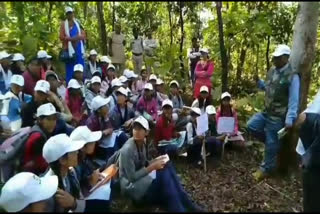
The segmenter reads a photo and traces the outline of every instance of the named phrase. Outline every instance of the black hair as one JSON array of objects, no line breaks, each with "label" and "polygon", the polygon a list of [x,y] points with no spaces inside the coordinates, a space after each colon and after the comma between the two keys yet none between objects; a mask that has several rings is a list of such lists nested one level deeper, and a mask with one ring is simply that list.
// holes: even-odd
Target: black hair
[{"label": "black hair", "polygon": [[[230,104],[228,108],[229,109],[224,108],[222,104],[223,99],[221,99],[220,102],[220,108],[221,116],[233,116],[233,114],[232,105]],[[231,100],[230,97],[229,99]]]},{"label": "black hair", "polygon": [[200,110],[202,107],[207,107],[208,105],[212,105],[212,100],[210,96],[209,96],[205,99],[203,99],[200,95],[198,98],[199,106]]},{"label": "black hair", "polygon": [[199,39],[197,37],[193,37],[192,39],[192,43],[194,41],[196,41]]},{"label": "black hair", "polygon": [[32,57],[28,62],[28,64],[30,64],[34,63],[38,65],[42,65],[41,64],[40,60],[36,57]]}]

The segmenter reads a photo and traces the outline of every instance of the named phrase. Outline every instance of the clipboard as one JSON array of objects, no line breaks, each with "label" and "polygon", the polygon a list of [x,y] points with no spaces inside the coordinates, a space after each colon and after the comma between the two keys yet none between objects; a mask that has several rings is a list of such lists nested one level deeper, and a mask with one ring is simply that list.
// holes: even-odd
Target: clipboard
[{"label": "clipboard", "polygon": [[113,176],[114,177],[117,173],[118,171],[118,167],[114,164],[111,164],[110,166],[100,173],[104,176],[104,179],[101,180],[94,186],[89,190],[89,193],[91,193],[101,186],[105,184],[111,180]]}]

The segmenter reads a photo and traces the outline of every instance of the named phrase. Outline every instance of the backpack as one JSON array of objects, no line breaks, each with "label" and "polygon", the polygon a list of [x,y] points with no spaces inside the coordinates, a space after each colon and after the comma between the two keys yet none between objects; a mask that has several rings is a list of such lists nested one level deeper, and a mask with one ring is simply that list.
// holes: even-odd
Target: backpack
[{"label": "backpack", "polygon": [[45,134],[40,128],[38,125],[34,125],[36,126],[22,128],[18,131],[14,133],[0,145],[0,167],[1,181],[4,182],[6,181],[16,173],[21,164],[21,160],[23,156],[24,152],[24,147],[30,135],[36,132],[39,132],[46,141],[47,138]]}]

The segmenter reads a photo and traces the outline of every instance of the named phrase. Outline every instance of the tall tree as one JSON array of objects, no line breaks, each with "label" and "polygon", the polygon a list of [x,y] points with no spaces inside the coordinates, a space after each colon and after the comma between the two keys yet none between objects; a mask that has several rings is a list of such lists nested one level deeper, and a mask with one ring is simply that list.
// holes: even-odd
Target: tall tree
[{"label": "tall tree", "polygon": [[103,1],[98,1],[97,4],[97,13],[99,25],[100,37],[102,52],[105,55],[107,55],[108,51],[107,44],[107,35],[105,22],[103,8]]},{"label": "tall tree", "polygon": [[180,1],[179,3],[179,7],[180,23],[181,36],[180,41],[180,55],[179,55],[181,71],[181,76],[183,80],[184,78],[184,74],[183,69],[184,71],[183,55],[183,51],[184,37],[185,34],[184,29],[184,23],[183,12],[184,2]]},{"label": "tall tree", "polygon": [[224,41],[223,26],[222,15],[221,10],[222,6],[222,2],[218,1],[220,2],[216,2],[216,8],[218,21],[219,39],[220,47],[220,51],[222,66],[222,73],[221,77],[222,85],[222,92],[224,92],[228,90],[228,60],[225,45]]},{"label": "tall tree", "polygon": [[[307,104],[307,100],[311,77],[311,72],[315,54],[316,43],[317,37],[317,33],[319,14],[319,2],[299,2],[299,10],[294,27],[293,42],[292,52],[290,58],[290,62],[294,70],[298,71],[301,77],[300,98],[300,112],[305,109]],[[286,172],[289,166],[297,166],[295,148],[298,138],[298,134],[297,130],[293,129],[287,138],[286,144],[289,144],[281,148],[283,148],[279,156],[280,162],[280,168]]]}]

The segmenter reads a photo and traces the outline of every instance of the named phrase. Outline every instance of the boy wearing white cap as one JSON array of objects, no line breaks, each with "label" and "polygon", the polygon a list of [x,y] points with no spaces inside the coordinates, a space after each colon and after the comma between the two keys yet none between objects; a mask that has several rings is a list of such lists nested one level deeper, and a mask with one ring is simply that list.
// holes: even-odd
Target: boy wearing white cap
[{"label": "boy wearing white cap", "polygon": [[209,92],[209,88],[207,86],[203,85],[202,87],[201,85],[200,91],[199,89],[200,93],[199,96],[193,102],[191,106],[192,107],[197,107],[201,109],[201,114],[205,113],[205,110],[207,106],[212,104],[212,99]]},{"label": "boy wearing white cap", "polygon": [[101,73],[101,69],[98,65],[97,61],[97,57],[98,53],[93,49],[92,49],[89,54],[88,60],[84,67],[84,71],[83,76],[84,76],[84,80],[90,80],[93,76],[93,75],[98,69]]},{"label": "boy wearing white cap", "polygon": [[66,103],[72,114],[72,120],[71,124],[75,127],[79,125],[82,120],[87,116],[85,112],[86,108],[83,95],[81,91],[82,87],[76,79],[71,79],[68,84],[68,87],[65,99]]},{"label": "boy wearing white cap", "polygon": [[93,76],[90,81],[89,86],[90,87],[86,88],[85,98],[85,102],[87,106],[88,115],[89,114],[90,114],[92,110],[91,103],[94,97],[98,96],[100,94],[101,82],[101,78],[97,76]]},{"label": "boy wearing white cap", "polygon": [[55,130],[57,118],[57,113],[55,107],[51,103],[47,103],[40,106],[37,110],[36,117],[37,115],[37,121],[35,126],[33,126],[33,130],[38,130],[29,135],[28,139],[25,143],[24,155],[22,162],[22,170],[32,172],[39,175],[45,171],[48,165],[46,161],[43,158],[42,153],[42,149],[45,142],[52,134]]},{"label": "boy wearing white cap", "polygon": [[47,201],[48,199],[52,198],[58,189],[58,177],[54,175],[43,178],[41,178],[34,174],[29,172],[21,172],[10,178],[2,188],[0,199],[0,206],[7,212],[46,212],[48,204]]},{"label": "boy wearing white cap", "polygon": [[300,81],[299,75],[292,68],[290,62],[289,64],[290,48],[286,45],[279,45],[273,53],[273,60],[274,66],[268,71],[265,86],[260,87],[266,91],[265,96],[265,108],[264,112],[255,114],[249,121],[247,125],[249,132],[264,141],[266,146],[264,160],[260,166],[260,169],[254,173],[254,177],[259,180],[271,175],[276,170],[276,162],[279,149],[280,149],[281,141],[279,141],[277,132],[283,128],[287,130],[291,129],[297,117],[299,103]]},{"label": "boy wearing white cap", "polygon": [[0,91],[3,95],[4,94],[9,90],[11,77],[12,77],[12,73],[10,69],[10,65],[11,59],[10,60],[11,54],[9,54],[5,51],[1,51],[0,54]]},{"label": "boy wearing white cap", "polygon": [[83,98],[85,95],[85,87],[83,79],[83,75],[84,69],[82,64],[76,64],[74,67],[73,79],[77,80],[78,82],[81,86],[81,90],[83,94]]},{"label": "boy wearing white cap", "polygon": [[31,99],[30,95],[26,95],[21,93],[23,89],[24,84],[24,80],[23,76],[19,75],[13,75],[11,79],[11,87],[9,91],[1,98],[1,100],[3,104],[1,111],[1,125],[3,129],[9,133],[14,132],[20,129],[22,124],[21,115],[21,108],[22,104],[26,101],[27,98]]},{"label": "boy wearing white cap", "polygon": [[115,67],[113,64],[109,64],[106,70],[106,75],[103,75],[104,77],[101,84],[100,94],[105,97],[109,96],[111,94],[112,86],[112,81],[116,78]]},{"label": "boy wearing white cap", "polygon": [[24,63],[25,62],[25,58],[22,54],[18,53],[14,54],[13,57],[11,67],[12,74],[22,75],[23,72],[26,71],[26,67]]},{"label": "boy wearing white cap", "polygon": [[132,200],[141,204],[148,205],[158,205],[167,211],[172,212],[200,211],[199,207],[193,203],[181,184],[172,165],[167,156],[161,156],[153,160],[149,160],[147,154],[146,138],[150,130],[148,121],[144,117],[140,116],[134,120],[133,127],[133,137],[129,139],[121,149],[119,157],[119,174],[121,191]]}]

